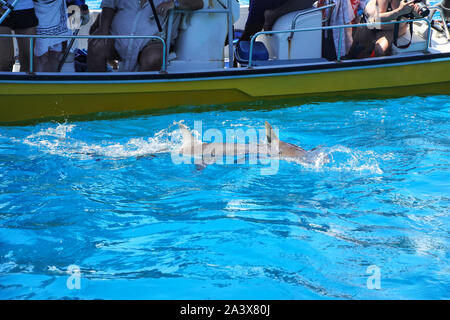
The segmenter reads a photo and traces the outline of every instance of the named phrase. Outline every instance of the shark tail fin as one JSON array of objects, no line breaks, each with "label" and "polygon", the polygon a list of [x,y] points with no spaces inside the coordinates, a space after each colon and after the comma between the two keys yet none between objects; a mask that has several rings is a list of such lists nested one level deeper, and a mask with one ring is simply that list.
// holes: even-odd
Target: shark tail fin
[{"label": "shark tail fin", "polygon": [[185,125],[180,123],[179,126],[183,139],[183,145],[189,145],[194,144],[196,140],[189,129]]},{"label": "shark tail fin", "polygon": [[266,121],[265,124],[266,134],[267,140],[269,144],[273,142],[279,143],[279,141],[280,141],[278,137],[274,131],[271,125]]}]

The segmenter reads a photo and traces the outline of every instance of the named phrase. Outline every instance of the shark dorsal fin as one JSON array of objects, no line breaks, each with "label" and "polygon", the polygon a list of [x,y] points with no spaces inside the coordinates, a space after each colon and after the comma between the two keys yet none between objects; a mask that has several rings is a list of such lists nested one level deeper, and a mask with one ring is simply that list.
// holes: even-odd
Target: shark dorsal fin
[{"label": "shark dorsal fin", "polygon": [[278,137],[272,128],[270,124],[266,121],[265,124],[266,134],[267,140],[269,144],[273,142],[275,142],[279,143],[279,139]]},{"label": "shark dorsal fin", "polygon": [[193,136],[191,132],[185,125],[180,123],[179,126],[183,139],[183,145],[191,145],[195,143],[196,141],[195,137]]}]

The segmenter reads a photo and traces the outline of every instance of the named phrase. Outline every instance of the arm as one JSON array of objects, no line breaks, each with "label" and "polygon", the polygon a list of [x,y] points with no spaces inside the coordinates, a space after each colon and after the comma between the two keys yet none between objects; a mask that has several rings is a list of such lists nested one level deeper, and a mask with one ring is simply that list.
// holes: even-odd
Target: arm
[{"label": "arm", "polygon": [[203,8],[203,0],[178,0],[178,6],[179,7],[175,8],[175,2],[174,0],[170,0],[160,4],[156,9],[157,13],[161,15],[165,16],[169,10],[175,9],[186,10],[198,10]]},{"label": "arm", "polygon": [[179,8],[177,9],[186,10],[197,10],[202,9],[204,4],[203,1],[204,0],[179,0]]},{"label": "arm", "polygon": [[90,34],[95,35],[108,35],[115,13],[115,10],[111,8],[106,7],[102,9],[101,15],[99,18],[99,23],[97,29]]},{"label": "arm", "polygon": [[[98,35],[96,36],[105,35],[109,35],[110,33],[110,28],[115,14],[115,10],[111,8],[105,7],[104,7],[100,15],[94,23],[90,31],[90,35]],[[102,42],[105,44],[107,43],[107,39],[90,39],[89,42],[94,46]]]},{"label": "arm", "polygon": [[411,13],[414,7],[413,1],[401,0],[398,7],[387,13],[387,9],[389,4],[389,0],[377,0],[379,11],[379,21],[382,22],[386,22],[396,20],[400,17],[406,14]]}]

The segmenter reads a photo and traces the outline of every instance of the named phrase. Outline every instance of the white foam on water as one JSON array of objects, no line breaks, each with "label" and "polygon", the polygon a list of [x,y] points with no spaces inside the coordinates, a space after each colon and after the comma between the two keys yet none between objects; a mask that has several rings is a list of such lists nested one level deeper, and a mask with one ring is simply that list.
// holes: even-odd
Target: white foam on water
[{"label": "white foam on water", "polygon": [[356,150],[340,145],[327,148],[321,148],[308,155],[308,159],[304,161],[296,159],[282,159],[290,162],[294,162],[300,165],[306,169],[319,172],[319,171],[344,172],[367,172],[381,175],[383,172],[380,167],[379,160],[392,160],[395,156],[392,154],[387,154],[379,155],[372,151],[362,151]]},{"label": "white foam on water", "polygon": [[99,143],[90,143],[74,138],[70,134],[76,129],[76,125],[70,124],[59,124],[55,127],[43,129],[26,137],[23,141],[26,145],[38,148],[39,150],[50,154],[68,157],[74,157],[82,159],[90,159],[93,157],[104,157],[112,159],[120,159],[169,152],[181,146],[181,136],[178,130],[171,130],[175,123],[165,129],[159,131],[152,137],[147,138],[139,137],[130,139],[126,142],[103,141]]},{"label": "white foam on water", "polygon": [[381,170],[379,160],[383,160],[383,156],[378,155],[374,151],[370,150],[366,151],[354,150],[350,148],[340,145],[332,147],[327,150],[331,160],[331,165],[326,169],[332,171],[345,172],[343,171],[352,172],[361,172],[366,171],[375,174],[383,174],[383,171]]},{"label": "white foam on water", "polygon": [[[161,130],[148,138],[138,137],[132,138],[125,142],[104,141],[97,143],[86,142],[73,137],[76,126],[75,124],[59,124],[53,127],[43,129],[26,137],[22,142],[50,154],[81,159],[92,159],[92,157],[103,157],[111,159],[121,159],[161,153],[169,153],[182,147],[183,141],[178,125],[184,121],[174,122],[167,128]],[[380,167],[380,161],[392,160],[396,156],[391,153],[380,155],[371,150],[365,151],[356,150],[340,145],[327,148],[320,148],[310,153],[305,161],[294,159],[280,159],[299,164],[307,170],[319,171],[348,172],[367,172],[380,175],[384,173]],[[197,141],[201,143],[199,131],[190,130]]]}]

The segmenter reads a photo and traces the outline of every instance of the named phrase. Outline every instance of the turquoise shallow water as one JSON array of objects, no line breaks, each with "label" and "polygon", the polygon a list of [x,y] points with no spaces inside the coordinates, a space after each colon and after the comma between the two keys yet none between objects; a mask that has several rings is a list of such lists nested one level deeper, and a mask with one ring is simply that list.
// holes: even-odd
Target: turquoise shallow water
[{"label": "turquoise shallow water", "polygon": [[[412,97],[398,99],[329,102],[291,106],[275,105],[268,109],[253,108],[247,111],[229,110],[136,116],[131,118],[64,123],[46,123],[17,127],[0,127],[0,299],[74,298],[221,299],[296,299],[307,298],[392,299],[450,298],[449,240],[450,174],[450,96]],[[201,171],[191,164],[175,165],[166,151],[180,146],[180,135],[175,122],[182,121],[192,128],[196,120],[203,120],[203,130],[215,128],[224,133],[226,129],[261,129],[267,119],[278,129],[282,139],[309,148],[323,143],[331,159],[330,163],[305,166],[299,163],[280,161],[277,175],[261,175],[262,164],[234,164],[212,165]],[[372,290],[367,286],[369,265],[379,269],[380,289]],[[72,265],[79,266],[81,274],[70,275],[67,270]]]},{"label": "turquoise shallow water", "polygon": [[[0,299],[92,298],[185,299],[334,299],[450,299],[449,249],[450,165],[450,96],[412,97],[397,99],[330,102],[292,106],[275,105],[268,109],[253,108],[248,111],[179,112],[171,115],[147,115],[121,119],[63,123],[47,123],[18,127],[0,127]],[[224,133],[229,129],[261,129],[267,119],[279,130],[282,139],[310,148],[323,143],[332,163],[311,165],[281,161],[276,175],[262,175],[264,164],[235,164],[213,165],[199,171],[193,164],[176,165],[165,151],[180,147],[180,136],[176,123],[182,121],[192,128],[196,120],[203,121],[204,130],[214,128]],[[380,289],[372,290],[366,283],[375,275],[369,270],[379,270]],[[74,265],[80,269],[80,274],[68,272]],[[91,9],[101,1],[90,1]]]}]

